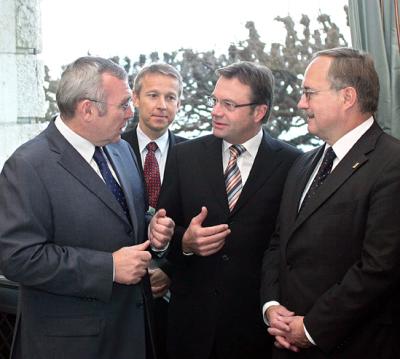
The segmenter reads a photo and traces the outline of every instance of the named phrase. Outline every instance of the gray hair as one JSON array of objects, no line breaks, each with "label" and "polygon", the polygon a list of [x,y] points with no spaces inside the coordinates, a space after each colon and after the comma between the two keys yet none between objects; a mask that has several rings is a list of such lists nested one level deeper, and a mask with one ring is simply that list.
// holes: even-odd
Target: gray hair
[{"label": "gray hair", "polygon": [[320,51],[314,54],[313,58],[324,56],[329,57],[333,59],[328,72],[328,78],[331,82],[331,87],[338,90],[348,87],[352,87],[357,91],[359,107],[362,113],[376,113],[378,106],[380,85],[378,75],[375,69],[373,60],[368,54],[355,49],[339,47]]},{"label": "gray hair", "polygon": [[108,109],[104,102],[108,102],[103,87],[102,80],[102,76],[105,72],[121,80],[127,81],[128,75],[124,69],[112,61],[99,57],[87,56],[81,57],[72,63],[68,65],[62,74],[56,94],[56,100],[60,113],[69,119],[74,116],[77,103],[82,100],[87,99],[97,100],[96,105],[99,109],[100,115],[104,115]]},{"label": "gray hair", "polygon": [[272,109],[274,85],[274,77],[271,71],[268,67],[250,62],[241,61],[216,70],[217,75],[230,79],[234,78],[238,79],[241,83],[250,87],[252,93],[250,101],[260,105],[265,104],[269,107],[262,121],[266,122],[270,115]]},{"label": "gray hair", "polygon": [[167,76],[174,78],[178,81],[179,87],[179,96],[181,96],[183,91],[183,82],[181,74],[172,66],[168,64],[164,63],[154,63],[149,65],[142,68],[138,73],[135,78],[134,83],[134,93],[139,94],[141,90],[143,78],[148,74],[159,74]]}]

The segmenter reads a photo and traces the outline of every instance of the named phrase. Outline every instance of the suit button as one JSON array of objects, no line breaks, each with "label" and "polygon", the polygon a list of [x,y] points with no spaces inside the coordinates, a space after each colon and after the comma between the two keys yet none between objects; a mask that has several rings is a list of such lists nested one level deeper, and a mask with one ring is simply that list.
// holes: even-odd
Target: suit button
[{"label": "suit button", "polygon": [[230,259],[228,255],[224,254],[223,256],[222,254],[222,260],[225,261],[229,261]]},{"label": "suit button", "polygon": [[287,262],[287,267],[288,271],[291,271],[292,269],[292,265],[288,263]]}]

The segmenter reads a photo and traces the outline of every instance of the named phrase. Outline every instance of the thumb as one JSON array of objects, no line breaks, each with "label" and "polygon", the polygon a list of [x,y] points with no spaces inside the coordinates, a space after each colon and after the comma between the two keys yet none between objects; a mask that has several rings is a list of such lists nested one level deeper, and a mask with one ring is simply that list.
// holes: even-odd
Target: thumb
[{"label": "thumb", "polygon": [[150,240],[146,240],[146,241],[137,245],[132,246],[135,250],[140,251],[144,251],[148,248],[150,244]]},{"label": "thumb", "polygon": [[191,223],[193,224],[202,225],[203,222],[207,216],[208,212],[207,208],[203,206],[201,209],[201,211],[197,216],[193,217]]},{"label": "thumb", "polygon": [[154,217],[161,218],[161,217],[165,217],[166,215],[166,210],[164,209],[160,209],[155,213]]}]

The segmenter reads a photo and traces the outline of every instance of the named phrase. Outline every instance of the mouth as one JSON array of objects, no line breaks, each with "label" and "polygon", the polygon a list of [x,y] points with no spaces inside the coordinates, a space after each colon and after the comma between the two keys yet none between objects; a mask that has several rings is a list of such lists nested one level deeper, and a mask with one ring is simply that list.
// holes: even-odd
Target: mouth
[{"label": "mouth", "polygon": [[213,120],[212,123],[213,128],[215,128],[219,129],[227,127],[227,124],[223,123],[222,122]]}]

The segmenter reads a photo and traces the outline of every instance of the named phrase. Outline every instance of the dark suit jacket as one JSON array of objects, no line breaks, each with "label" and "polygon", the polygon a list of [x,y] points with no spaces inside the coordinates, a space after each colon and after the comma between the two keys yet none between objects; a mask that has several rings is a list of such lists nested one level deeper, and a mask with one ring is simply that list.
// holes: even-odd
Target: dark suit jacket
[{"label": "dark suit jacket", "polygon": [[[137,160],[139,164],[141,174],[144,179],[143,166],[141,158],[141,155],[138,142],[137,131],[137,126],[136,126],[130,130],[123,133],[121,137],[130,144],[136,156]],[[185,138],[174,134],[168,129],[169,140],[169,144],[167,156],[167,160],[165,168],[166,168],[169,158],[172,147],[176,144],[188,140]],[[163,271],[169,275],[171,274],[171,270],[173,270],[170,263],[164,258],[159,259],[155,258],[157,264]]]},{"label": "dark suit jacket", "polygon": [[[176,359],[207,359],[214,345],[221,358],[267,358],[271,343],[259,307],[259,287],[262,255],[268,244],[271,233],[274,227],[284,182],[289,168],[299,152],[295,149],[272,138],[265,132],[250,174],[235,208],[230,214],[224,182],[222,159],[222,140],[210,135],[176,145],[173,149],[159,200],[159,206],[166,209],[168,214],[176,223],[175,233],[170,246],[169,260],[179,267],[172,275],[170,310],[169,309],[168,348],[170,357]],[[181,246],[182,235],[193,217],[199,213],[202,206],[208,207],[208,215],[203,225],[207,226],[228,223],[232,231],[221,251],[208,257],[192,256],[183,256]]]},{"label": "dark suit jacket", "polygon": [[[282,200],[279,227],[263,260],[262,303],[272,300],[277,300],[289,309],[305,317],[305,327],[319,347],[305,350],[302,355],[292,355],[296,358],[400,358],[400,304],[400,142],[382,131],[375,123],[359,140],[327,178],[317,194],[310,199],[297,217],[297,207],[305,186],[322,152],[320,148],[303,155],[295,164],[289,174]],[[280,350],[276,357],[288,358],[292,356],[288,351]]]},{"label": "dark suit jacket", "polygon": [[5,164],[0,180],[0,266],[6,277],[20,283],[20,295],[13,354],[13,358],[57,358],[76,359],[145,358],[145,321],[149,319],[149,313],[145,314],[150,294],[148,276],[136,285],[120,285],[113,282],[113,263],[111,253],[122,247],[144,242],[146,228],[144,192],[138,166],[131,149],[125,141],[106,146],[105,150],[118,176],[129,206],[132,226],[126,217],[121,207],[101,179],[90,166],[65,139],[51,121],[47,129],[34,139],[20,147]]}]

